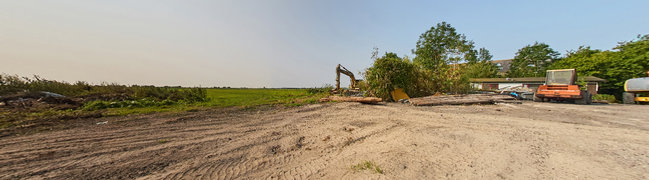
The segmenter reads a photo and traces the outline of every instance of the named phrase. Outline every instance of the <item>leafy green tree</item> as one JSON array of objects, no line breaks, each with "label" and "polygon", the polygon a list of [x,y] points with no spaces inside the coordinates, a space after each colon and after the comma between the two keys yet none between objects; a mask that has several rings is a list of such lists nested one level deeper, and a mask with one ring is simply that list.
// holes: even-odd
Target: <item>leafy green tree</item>
[{"label": "leafy green tree", "polygon": [[426,75],[418,74],[423,72],[407,58],[402,58],[393,53],[386,53],[381,57],[376,57],[372,67],[366,69],[364,74],[366,83],[373,94],[377,97],[387,100],[391,100],[391,92],[396,88],[403,88],[406,93],[411,96],[416,97],[422,94],[422,92],[426,90],[422,86],[422,82],[427,81]]},{"label": "leafy green tree", "polygon": [[415,48],[412,52],[417,56],[414,59],[415,64],[422,67],[431,77],[432,81],[431,88],[434,91],[449,92],[460,92],[468,90],[468,78],[462,75],[459,63],[464,62],[473,63],[477,61],[477,53],[474,49],[474,43],[466,39],[465,35],[456,32],[456,29],[446,22],[441,22],[431,28],[427,31],[420,35]]},{"label": "leafy green tree", "polygon": [[499,70],[497,65],[491,62],[492,56],[487,49],[481,48],[478,52],[477,61],[464,64],[463,69],[463,74],[470,78],[491,78],[496,77]]},{"label": "leafy green tree", "polygon": [[633,41],[623,42],[613,49],[618,51],[609,51],[593,50],[588,47],[579,47],[578,50],[569,52],[566,57],[557,61],[551,65],[550,69],[562,69],[575,68],[579,76],[596,76],[607,80],[607,82],[600,85],[600,93],[613,94],[620,98],[623,91],[623,86],[625,81],[632,78],[642,77],[646,76],[645,72],[649,71],[649,35],[639,36],[637,40]]},{"label": "leafy green tree", "polygon": [[633,41],[622,42],[616,47],[614,49],[618,50],[621,55],[622,60],[627,61],[629,73],[628,77],[633,78],[642,77],[646,77],[646,72],[649,71],[649,34],[643,36],[639,35],[637,40]]},{"label": "leafy green tree", "polygon": [[413,52],[416,56],[414,61],[427,69],[435,69],[448,64],[456,64],[462,61],[476,61],[476,52],[473,50],[474,46],[472,41],[466,39],[465,35],[457,33],[455,28],[445,22],[441,22],[427,31],[420,35],[419,39]]},{"label": "leafy green tree", "polygon": [[483,47],[479,49],[477,59],[478,57],[478,61],[484,62],[492,60],[493,57],[487,49]]},{"label": "leafy green tree", "polygon": [[552,62],[558,58],[559,54],[555,51],[548,45],[544,43],[535,42],[533,45],[528,45],[518,50],[510,66],[510,70],[507,74],[508,77],[541,77],[545,76],[546,71],[549,66]]}]

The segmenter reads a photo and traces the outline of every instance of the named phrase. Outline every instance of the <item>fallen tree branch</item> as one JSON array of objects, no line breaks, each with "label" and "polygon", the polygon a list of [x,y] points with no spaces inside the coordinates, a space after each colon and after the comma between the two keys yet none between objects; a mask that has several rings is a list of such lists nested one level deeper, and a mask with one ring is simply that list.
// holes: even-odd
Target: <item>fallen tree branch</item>
[{"label": "fallen tree branch", "polygon": [[340,102],[357,102],[370,104],[374,104],[378,103],[382,101],[382,98],[370,97],[353,97],[333,96],[328,96],[330,97],[320,99],[320,102],[327,102],[331,101]]},{"label": "fallen tree branch", "polygon": [[496,102],[501,102],[505,100],[515,100],[515,98],[507,95],[493,94],[464,94],[460,95],[451,95],[431,96],[416,98],[411,98],[409,101],[411,105],[420,106],[448,105],[476,104],[492,104]]}]

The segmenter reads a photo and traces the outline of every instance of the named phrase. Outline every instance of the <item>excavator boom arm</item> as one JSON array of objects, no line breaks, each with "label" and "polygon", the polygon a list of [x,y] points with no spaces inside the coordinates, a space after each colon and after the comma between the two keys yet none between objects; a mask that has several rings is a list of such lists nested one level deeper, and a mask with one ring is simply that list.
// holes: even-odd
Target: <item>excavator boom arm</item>
[{"label": "excavator boom arm", "polygon": [[356,80],[352,72],[348,70],[344,67],[342,65],[338,64],[336,68],[336,72],[337,76],[336,77],[336,90],[340,89],[340,75],[341,73],[347,75],[350,79],[350,85],[352,89],[356,87]]}]

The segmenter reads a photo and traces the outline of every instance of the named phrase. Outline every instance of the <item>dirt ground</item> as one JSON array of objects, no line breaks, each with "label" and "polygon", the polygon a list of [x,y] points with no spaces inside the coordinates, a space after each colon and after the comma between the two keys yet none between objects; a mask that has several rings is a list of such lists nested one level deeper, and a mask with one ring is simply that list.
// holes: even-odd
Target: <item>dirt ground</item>
[{"label": "dirt ground", "polygon": [[[521,104],[417,107],[394,103],[379,105],[367,105],[355,103],[323,103],[294,108],[267,108],[259,110],[221,109],[175,115],[154,115],[111,118],[87,119],[87,125],[72,128],[29,135],[4,137],[0,139],[0,179],[22,178],[33,179],[49,178],[60,179],[305,179],[511,179],[649,179],[649,106],[631,105],[584,105],[525,102]],[[350,167],[366,161],[374,162],[384,174],[371,170],[355,170]]]}]

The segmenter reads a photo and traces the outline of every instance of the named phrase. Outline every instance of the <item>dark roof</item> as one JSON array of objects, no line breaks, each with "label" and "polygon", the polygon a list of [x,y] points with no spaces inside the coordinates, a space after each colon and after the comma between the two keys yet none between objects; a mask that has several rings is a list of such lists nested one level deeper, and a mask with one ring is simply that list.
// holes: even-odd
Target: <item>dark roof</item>
[{"label": "dark roof", "polygon": [[490,62],[496,64],[499,68],[499,74],[504,74],[509,71],[510,67],[510,65],[513,59],[505,59],[501,60],[493,60]]},{"label": "dark roof", "polygon": [[[472,82],[489,83],[487,82],[496,83],[500,83],[509,82],[513,83],[522,82],[533,82],[544,83],[545,81],[545,77],[524,77],[522,78],[472,78],[471,77],[470,82]],[[592,76],[587,76],[582,78],[584,81],[589,82],[607,82],[605,81],[607,80]],[[582,77],[579,77],[581,81]]]},{"label": "dark roof", "polygon": [[501,60],[491,60],[491,62],[495,63],[506,62],[510,62],[514,59],[503,59]]}]

